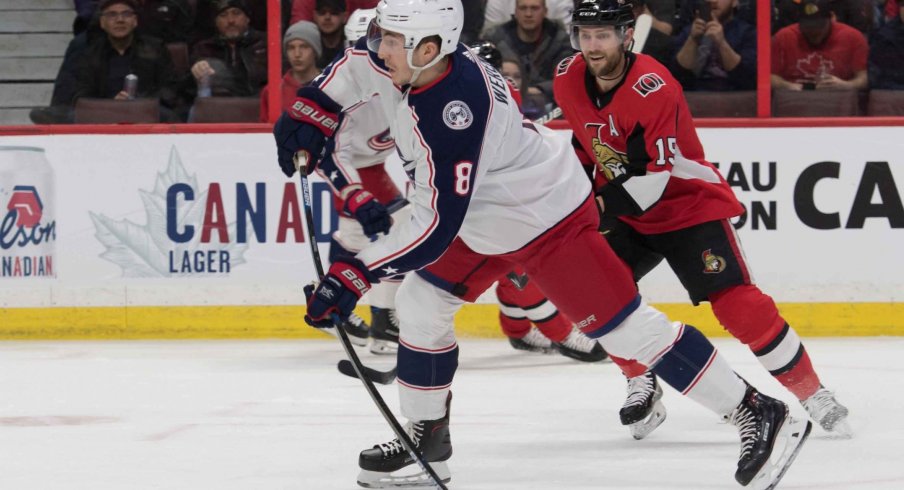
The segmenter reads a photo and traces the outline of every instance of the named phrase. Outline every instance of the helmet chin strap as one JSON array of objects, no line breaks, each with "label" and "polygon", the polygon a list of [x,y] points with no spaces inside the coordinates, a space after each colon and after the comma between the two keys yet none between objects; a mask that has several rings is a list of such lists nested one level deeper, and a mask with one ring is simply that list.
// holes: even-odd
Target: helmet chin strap
[{"label": "helmet chin strap", "polygon": [[407,62],[409,66],[413,71],[412,75],[408,83],[412,85],[420,75],[422,71],[438,63],[443,57],[438,53],[431,61],[420,67],[416,67],[414,64],[413,59],[414,48],[407,50]]}]

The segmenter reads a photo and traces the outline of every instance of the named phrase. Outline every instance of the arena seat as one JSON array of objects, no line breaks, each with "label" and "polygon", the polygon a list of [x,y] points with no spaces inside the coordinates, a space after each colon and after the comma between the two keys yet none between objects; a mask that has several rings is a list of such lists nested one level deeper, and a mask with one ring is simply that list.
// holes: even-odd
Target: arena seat
[{"label": "arena seat", "polygon": [[74,123],[79,124],[105,124],[128,123],[160,123],[160,108],[158,99],[139,99],[131,100],[97,99],[83,97],[78,99],[74,108]]},{"label": "arena seat", "polygon": [[717,92],[697,91],[686,91],[685,96],[693,118],[740,117],[756,117],[757,113],[756,91],[721,91]]},{"label": "arena seat", "polygon": [[870,91],[867,108],[867,115],[872,116],[904,116],[904,90],[895,90],[875,89]]},{"label": "arena seat", "polygon": [[801,91],[773,90],[772,112],[774,117],[850,117],[859,115],[859,93],[855,90],[807,90]]},{"label": "arena seat", "polygon": [[260,99],[256,97],[200,97],[195,99],[189,118],[188,123],[211,123],[234,122],[260,122]]}]

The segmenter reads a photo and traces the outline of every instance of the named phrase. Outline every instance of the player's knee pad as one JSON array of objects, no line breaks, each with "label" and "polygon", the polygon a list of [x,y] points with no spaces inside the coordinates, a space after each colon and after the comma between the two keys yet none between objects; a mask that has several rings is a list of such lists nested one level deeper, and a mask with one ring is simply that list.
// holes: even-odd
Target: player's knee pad
[{"label": "player's knee pad", "polygon": [[338,242],[343,248],[354,254],[360,251],[366,247],[372,242],[369,236],[365,235],[361,226],[356,219],[340,215],[338,221],[338,229],[333,233],[332,238],[334,242]]},{"label": "player's knee pad", "polygon": [[772,298],[761,291],[754,285],[739,285],[713,294],[709,297],[712,307],[713,313],[726,330],[743,343],[756,349],[770,343],[781,331],[785,321],[780,315]]},{"label": "player's knee pad", "polygon": [[434,286],[416,274],[408,274],[399,288],[396,298],[396,308],[400,325],[400,343],[416,348],[436,350],[443,349],[455,344],[453,325],[454,316],[463,303],[461,299]]},{"label": "player's knee pad", "polygon": [[628,360],[633,360],[645,366],[652,366],[672,346],[679,336],[681,324],[677,322],[672,322],[661,312],[651,307],[642,300],[636,310],[632,313],[615,329],[599,338],[600,343],[607,352],[617,357]]}]

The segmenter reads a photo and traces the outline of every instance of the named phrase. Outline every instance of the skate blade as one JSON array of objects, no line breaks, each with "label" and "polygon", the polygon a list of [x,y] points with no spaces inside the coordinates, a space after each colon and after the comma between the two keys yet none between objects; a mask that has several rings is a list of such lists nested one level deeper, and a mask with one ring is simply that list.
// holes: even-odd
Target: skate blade
[{"label": "skate blade", "polygon": [[783,425],[776,437],[776,446],[780,441],[784,441],[784,447],[776,460],[774,457],[777,447],[773,447],[773,454],[760,471],[750,483],[748,487],[754,490],[771,490],[775,488],[792,464],[809,435],[813,424],[808,420],[797,419],[790,416]]},{"label": "skate blade", "polygon": [[653,406],[649,416],[645,420],[629,425],[629,428],[634,439],[639,440],[643,439],[661,425],[665,421],[667,414],[664,404],[658,399]]},{"label": "skate blade", "polygon": [[[407,475],[403,475],[371,471],[362,469],[358,476],[357,482],[359,486],[366,488],[432,488],[436,486],[428,474],[420,469],[418,465],[410,465],[420,471]],[[451,481],[451,474],[446,462],[431,462],[430,465],[444,484]]]},{"label": "skate blade", "polygon": [[398,348],[397,344],[389,341],[381,340],[374,339],[370,347],[370,352],[375,355],[393,355],[397,354]]},{"label": "skate blade", "polygon": [[828,438],[836,440],[847,440],[852,439],[854,435],[853,430],[847,420],[841,420],[835,424],[831,431],[827,431]]}]

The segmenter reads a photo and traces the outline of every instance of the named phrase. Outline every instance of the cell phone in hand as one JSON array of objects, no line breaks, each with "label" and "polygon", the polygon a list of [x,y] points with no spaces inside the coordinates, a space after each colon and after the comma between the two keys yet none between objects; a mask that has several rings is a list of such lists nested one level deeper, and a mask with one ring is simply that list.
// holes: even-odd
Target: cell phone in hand
[{"label": "cell phone in hand", "polygon": [[801,82],[802,88],[802,90],[815,90],[816,88],[816,83],[811,81]]},{"label": "cell phone in hand", "polygon": [[704,0],[699,3],[698,8],[698,17],[707,22],[711,21],[712,19],[711,9],[711,5],[708,1]]}]

